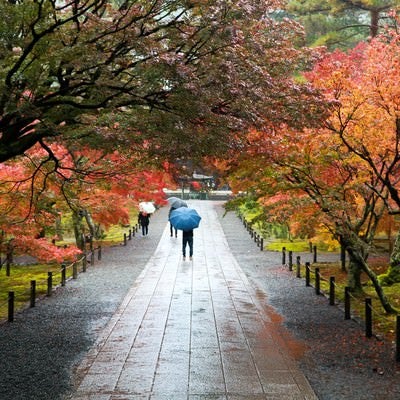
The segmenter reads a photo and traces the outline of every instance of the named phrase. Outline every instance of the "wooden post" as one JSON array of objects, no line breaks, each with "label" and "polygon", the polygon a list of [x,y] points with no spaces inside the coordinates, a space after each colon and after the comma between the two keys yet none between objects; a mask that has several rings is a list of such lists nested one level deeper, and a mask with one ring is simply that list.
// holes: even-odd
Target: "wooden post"
[{"label": "wooden post", "polygon": [[301,278],[301,270],[300,272],[301,267],[300,260],[300,256],[297,256],[296,259],[296,276],[297,278]]},{"label": "wooden post", "polygon": [[82,271],[85,272],[86,272],[87,268],[87,254],[86,249],[84,249],[82,261]]},{"label": "wooden post", "polygon": [[52,293],[52,272],[48,272],[47,285],[47,296],[50,297]]},{"label": "wooden post", "polygon": [[61,286],[65,286],[66,280],[66,265],[63,263],[61,266]]},{"label": "wooden post", "polygon": [[129,229],[128,234],[128,240],[131,240],[132,238],[132,233],[131,229]]},{"label": "wooden post", "polygon": [[90,256],[91,254],[91,265],[94,266],[95,264],[95,254],[94,250],[92,250]]},{"label": "wooden post", "polygon": [[350,306],[350,287],[345,287],[345,307],[345,319],[351,319]]},{"label": "wooden post", "polygon": [[368,338],[372,337],[372,302],[371,298],[366,298],[365,301],[365,334]]},{"label": "wooden post", "polygon": [[30,289],[30,308],[35,307],[36,291],[36,280],[31,280]]},{"label": "wooden post", "polygon": [[331,305],[335,305],[335,277],[330,277],[330,282],[329,299],[329,304]]},{"label": "wooden post", "polygon": [[282,265],[285,265],[286,263],[286,249],[284,246],[282,249]]},{"label": "wooden post", "polygon": [[313,258],[313,262],[316,263],[317,261],[317,246],[313,246],[313,252],[314,250]]},{"label": "wooden post", "polygon": [[289,271],[292,271],[293,267],[293,252],[291,251],[289,251]]},{"label": "wooden post", "polygon": [[74,262],[73,265],[73,279],[77,279],[78,275],[78,266],[77,262]]},{"label": "wooden post", "polygon": [[260,251],[263,251],[264,247],[264,241],[263,237],[261,237],[260,242]]},{"label": "wooden post", "polygon": [[320,272],[319,268],[315,268],[315,291],[317,295],[320,295]]},{"label": "wooden post", "polygon": [[124,239],[123,237],[124,246],[128,245],[127,244],[127,236],[125,232],[124,234]]},{"label": "wooden post", "polygon": [[306,286],[310,286],[310,262],[306,262],[305,266],[306,268]]},{"label": "wooden post", "polygon": [[99,245],[98,250],[98,260],[100,261],[102,257],[102,249],[101,245]]},{"label": "wooden post", "polygon": [[8,294],[8,322],[13,322],[14,320],[14,311],[15,295],[14,291],[9,291]]}]

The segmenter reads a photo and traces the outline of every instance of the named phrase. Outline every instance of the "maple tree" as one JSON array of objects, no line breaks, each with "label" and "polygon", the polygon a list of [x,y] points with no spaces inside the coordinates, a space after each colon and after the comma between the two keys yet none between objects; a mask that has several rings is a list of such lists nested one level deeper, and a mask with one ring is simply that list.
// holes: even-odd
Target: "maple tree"
[{"label": "maple tree", "polygon": [[53,144],[44,149],[40,146],[36,146],[26,153],[25,157],[1,164],[0,188],[1,192],[1,205],[4,212],[1,223],[1,228],[8,239],[12,238],[16,249],[46,261],[66,259],[80,252],[73,246],[62,248],[50,244],[52,238],[59,240],[62,233],[60,222],[61,216],[72,214],[72,225],[78,250],[84,248],[84,237],[88,235],[95,239],[102,239],[102,233],[113,224],[129,224],[129,208],[136,207],[140,201],[152,200],[159,204],[165,203],[163,189],[168,181],[168,174],[148,165],[134,152],[121,152],[115,151],[111,154],[89,148],[75,149]]},{"label": "maple tree", "polygon": [[41,192],[40,182],[33,184],[29,169],[25,169],[21,163],[13,163],[9,164],[0,164],[0,207],[2,211],[0,218],[1,241],[0,245],[3,253],[15,249],[20,254],[29,254],[41,260],[61,262],[65,260],[71,260],[81,252],[74,246],[62,248],[53,245],[49,239],[45,237],[45,231],[54,225],[59,214],[56,208],[53,194],[49,190],[45,193]]},{"label": "maple tree", "polygon": [[249,190],[265,208],[264,218],[268,221],[290,225],[295,233],[310,233],[323,227],[328,230],[339,243],[344,246],[350,257],[349,265],[348,284],[353,290],[362,290],[361,279],[361,272],[365,272],[371,280],[386,312],[395,312],[384,293],[377,276],[367,264],[370,248],[381,218],[385,210],[385,203],[381,198],[387,195],[387,189],[368,169],[365,162],[347,152],[339,139],[331,134],[329,130],[323,128],[294,131],[285,126],[272,132],[253,132],[249,137],[248,155],[242,155],[243,161],[239,161],[230,182],[234,190]]},{"label": "maple tree", "polygon": [[[266,114],[271,119],[294,123],[304,120],[316,111],[316,96],[308,85],[296,84],[291,80],[293,72],[304,67],[312,57],[312,53],[301,47],[301,27],[289,19],[279,20],[274,18],[274,10],[282,5],[277,1],[263,2],[247,0],[237,3],[214,0],[197,2],[136,0],[120,2],[102,0],[68,0],[61,2],[42,0],[35,2],[14,2],[2,0],[0,4],[2,14],[13,16],[3,20],[1,28],[0,93],[0,162],[22,154],[35,144],[63,140],[111,148],[124,140],[127,135],[139,144],[147,141],[149,153],[172,157],[205,155],[224,151],[238,139],[230,133],[240,131],[250,124],[262,123],[261,115]],[[113,130],[111,121],[129,129]]]},{"label": "maple tree", "polygon": [[[386,299],[381,284],[397,281],[399,274],[399,241],[397,236],[388,273],[378,278],[368,266],[368,255],[381,219],[389,213],[398,213],[400,206],[398,190],[399,172],[399,144],[400,132],[398,79],[399,75],[399,36],[396,30],[389,29],[369,43],[362,43],[348,53],[337,51],[326,55],[307,76],[311,83],[323,93],[332,113],[319,128],[312,128],[301,131],[292,131],[286,127],[276,127],[267,133],[255,133],[256,145],[250,151],[251,156],[257,158],[250,161],[256,170],[255,178],[265,181],[259,186],[251,179],[247,186],[254,185],[257,189],[269,187],[257,195],[268,197],[267,204],[273,202],[277,195],[289,193],[301,199],[299,193],[306,193],[323,214],[318,220],[327,225],[349,254],[350,258],[350,276],[353,287],[360,286],[359,275],[362,270],[372,281],[387,313],[395,311]],[[241,175],[240,185],[247,184]],[[250,177],[249,171],[244,171],[246,178]]]},{"label": "maple tree", "polygon": [[[395,30],[388,30],[383,35],[378,37],[368,45],[361,45],[348,54],[339,53],[330,57],[319,66],[317,71],[325,71],[320,75],[331,76],[330,80],[324,82],[312,75],[315,85],[324,86],[326,92],[332,97],[336,97],[338,101],[334,109],[333,117],[327,124],[327,128],[340,139],[347,151],[364,161],[368,170],[387,188],[390,198],[382,197],[390,213],[396,214],[400,208],[400,199],[398,190],[399,168],[400,155],[399,150],[400,127],[399,108],[399,94],[397,82],[399,78],[399,36]],[[397,237],[396,244],[391,256],[390,270],[386,278],[387,282],[399,280],[399,238]],[[334,70],[329,65],[333,56],[336,60]]]}]

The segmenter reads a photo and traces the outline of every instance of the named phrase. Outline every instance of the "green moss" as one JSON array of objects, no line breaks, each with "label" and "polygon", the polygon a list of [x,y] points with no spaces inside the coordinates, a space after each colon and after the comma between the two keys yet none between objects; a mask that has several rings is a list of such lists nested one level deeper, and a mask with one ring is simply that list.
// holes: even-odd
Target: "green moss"
[{"label": "green moss", "polygon": [[378,276],[379,282],[384,286],[388,286],[392,285],[396,283],[400,283],[400,266],[395,266],[397,267],[389,267],[388,271],[385,273]]}]

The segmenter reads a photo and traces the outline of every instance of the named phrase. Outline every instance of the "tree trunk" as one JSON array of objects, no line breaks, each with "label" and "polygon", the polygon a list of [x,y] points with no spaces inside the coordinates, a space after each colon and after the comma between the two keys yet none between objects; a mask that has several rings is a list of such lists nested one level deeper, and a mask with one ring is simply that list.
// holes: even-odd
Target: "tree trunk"
[{"label": "tree trunk", "polygon": [[398,311],[390,303],[383,291],[382,285],[381,285],[377,276],[369,267],[366,261],[361,252],[354,248],[348,249],[350,259],[355,261],[358,267],[362,269],[365,272],[372,282],[375,290],[382,305],[385,311],[390,314],[396,314]]},{"label": "tree trunk", "polygon": [[62,222],[61,217],[58,216],[55,221],[55,229],[58,240],[63,240],[63,233]]},{"label": "tree trunk", "polygon": [[85,217],[86,222],[89,228],[90,234],[91,237],[94,238],[96,234],[96,226],[90,213],[91,212],[86,211],[84,215]]},{"label": "tree trunk", "polygon": [[355,258],[350,254],[349,266],[348,271],[348,285],[353,292],[361,292],[362,290],[361,278],[361,274],[363,270],[362,266],[358,263],[357,259]]},{"label": "tree trunk", "polygon": [[384,292],[381,284],[377,276],[369,267],[366,260],[368,256],[366,244],[358,238],[358,241],[351,237],[343,237],[342,235],[343,242],[349,255],[350,262],[349,273],[349,284],[354,285],[350,287],[354,290],[362,289],[360,279],[360,275],[362,271],[366,273],[369,278],[372,282],[377,295],[386,313],[393,314],[398,312],[390,303]]},{"label": "tree trunk", "polygon": [[370,10],[370,17],[371,15],[370,24],[370,34],[372,38],[375,38],[378,34],[379,25],[380,11],[373,9],[374,10]]},{"label": "tree trunk", "polygon": [[82,217],[80,213],[74,211],[72,215],[73,226],[75,239],[77,247],[81,250],[83,250],[85,245],[83,234],[82,219]]}]

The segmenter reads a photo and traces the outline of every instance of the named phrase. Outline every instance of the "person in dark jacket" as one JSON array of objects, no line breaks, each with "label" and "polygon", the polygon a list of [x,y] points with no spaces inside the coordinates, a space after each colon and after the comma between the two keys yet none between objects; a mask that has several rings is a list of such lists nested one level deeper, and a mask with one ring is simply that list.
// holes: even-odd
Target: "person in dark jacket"
[{"label": "person in dark jacket", "polygon": [[[174,234],[173,230],[174,232],[175,230],[175,237],[177,237],[177,229],[173,227],[172,223],[170,223],[170,236],[173,237],[173,232]],[[168,214],[168,218],[169,220],[172,211],[176,209],[173,207],[171,207]]]},{"label": "person in dark jacket", "polygon": [[189,246],[189,259],[192,260],[193,252],[193,230],[188,230],[190,231],[183,231],[182,240],[182,244],[183,260],[186,260],[186,248],[188,244]]},{"label": "person in dark jacket", "polygon": [[142,230],[142,235],[144,236],[148,234],[149,219],[150,219],[148,214],[142,211],[140,211],[138,217],[138,224],[141,226]]}]

